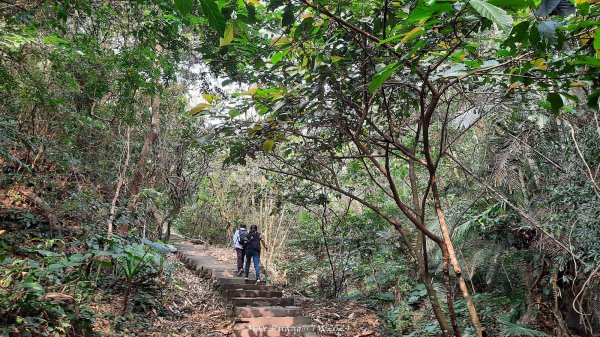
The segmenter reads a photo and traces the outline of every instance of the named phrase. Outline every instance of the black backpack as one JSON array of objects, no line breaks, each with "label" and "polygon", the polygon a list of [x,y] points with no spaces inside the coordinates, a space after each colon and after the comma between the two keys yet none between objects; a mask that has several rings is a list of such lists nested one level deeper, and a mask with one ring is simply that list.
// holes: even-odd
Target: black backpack
[{"label": "black backpack", "polygon": [[244,249],[248,245],[249,239],[248,232],[245,230],[240,230],[239,233],[239,242],[242,246]]},{"label": "black backpack", "polygon": [[255,251],[260,251],[260,233],[256,232],[247,235],[246,237],[248,241],[245,247],[247,249],[249,248]]}]

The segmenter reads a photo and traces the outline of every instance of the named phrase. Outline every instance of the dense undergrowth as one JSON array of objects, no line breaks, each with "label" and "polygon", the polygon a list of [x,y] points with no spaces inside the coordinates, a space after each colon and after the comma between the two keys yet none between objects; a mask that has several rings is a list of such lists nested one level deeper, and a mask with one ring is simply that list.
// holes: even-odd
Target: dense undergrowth
[{"label": "dense undergrowth", "polygon": [[[18,163],[5,163],[1,180],[0,237],[0,322],[2,334],[8,336],[73,336],[118,335],[135,330],[135,322],[152,324],[142,317],[150,310],[160,311],[163,304],[162,289],[174,281],[162,276],[166,269],[164,257],[171,247],[142,239],[136,231],[121,231],[109,236],[99,223],[106,215],[110,205],[99,195],[92,192],[93,186],[65,177],[51,177],[42,164],[33,174],[27,167],[19,167]],[[36,197],[52,204],[50,209],[40,207],[30,198],[32,191],[37,191]],[[60,223],[52,226],[48,218],[56,218]],[[100,310],[102,305],[108,306],[109,310]],[[126,222],[127,217],[121,217],[119,221]],[[19,155],[13,152],[15,159]]]}]

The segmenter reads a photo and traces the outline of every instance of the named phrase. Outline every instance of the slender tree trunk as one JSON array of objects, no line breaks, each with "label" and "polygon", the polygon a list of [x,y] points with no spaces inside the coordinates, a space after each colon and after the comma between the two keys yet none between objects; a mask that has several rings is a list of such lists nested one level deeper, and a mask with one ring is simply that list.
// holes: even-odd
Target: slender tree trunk
[{"label": "slender tree trunk", "polygon": [[338,283],[335,271],[334,265],[330,251],[329,244],[327,239],[327,235],[325,227],[327,223],[327,213],[326,215],[327,207],[324,203],[322,218],[320,222],[320,225],[326,251],[331,271],[331,275],[334,287],[333,289],[334,297],[337,297],[339,291],[338,288]]},{"label": "slender tree trunk", "polygon": [[134,198],[140,191],[144,176],[146,172],[146,165],[151,151],[160,133],[160,100],[157,93],[151,98],[151,110],[152,114],[151,119],[151,127],[147,134],[145,141],[142,148],[134,176],[130,185],[130,193]]},{"label": "slender tree trunk", "polygon": [[[431,277],[429,273],[427,261],[426,238],[425,234],[419,230],[417,240],[414,250],[418,268],[421,279],[424,284],[435,316],[445,337],[451,336],[450,326],[442,309],[435,289],[432,283]],[[412,194],[413,209],[420,214],[418,214],[421,221],[424,222],[424,215],[421,207],[421,203],[419,198],[417,178],[416,169],[414,160],[408,160],[409,170],[409,177]]]},{"label": "slender tree trunk", "polygon": [[129,164],[130,156],[130,128],[128,125],[127,129],[126,134],[127,139],[124,151],[125,151],[125,160],[122,167],[120,169],[114,196],[113,197],[109,214],[109,218],[107,224],[107,235],[110,237],[113,231],[113,224],[116,214],[116,205],[119,198],[121,189],[125,182],[127,169]]},{"label": "slender tree trunk", "polygon": [[[484,337],[484,331],[479,319],[474,303],[471,297],[466,283],[462,275],[462,271],[459,263],[456,254],[450,235],[441,203],[435,175],[432,175],[431,189],[434,200],[435,209],[445,246],[446,247],[440,247],[444,255],[444,259],[449,258],[450,265],[452,266],[462,295],[465,301],[475,330],[478,337]],[[453,304],[450,302],[449,306]]]}]

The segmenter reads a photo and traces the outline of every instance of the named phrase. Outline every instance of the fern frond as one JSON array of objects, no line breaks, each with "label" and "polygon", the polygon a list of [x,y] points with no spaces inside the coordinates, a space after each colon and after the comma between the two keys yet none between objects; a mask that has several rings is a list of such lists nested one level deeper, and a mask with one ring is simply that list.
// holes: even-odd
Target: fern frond
[{"label": "fern frond", "polygon": [[507,337],[519,337],[523,336],[530,337],[552,337],[552,336],[540,331],[528,328],[526,326],[519,324],[510,322],[507,317],[500,317],[498,320],[501,326],[501,332],[502,336]]}]

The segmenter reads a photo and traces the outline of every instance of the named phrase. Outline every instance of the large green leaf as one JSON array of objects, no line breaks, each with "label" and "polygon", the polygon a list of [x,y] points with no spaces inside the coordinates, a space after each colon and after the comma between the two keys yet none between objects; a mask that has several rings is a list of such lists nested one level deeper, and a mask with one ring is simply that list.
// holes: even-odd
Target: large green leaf
[{"label": "large green leaf", "polygon": [[573,64],[582,65],[584,65],[596,67],[600,67],[600,59],[594,57],[583,55],[578,55],[573,63]]},{"label": "large green leaf", "polygon": [[29,288],[35,291],[36,292],[40,292],[40,293],[44,292],[44,288],[40,283],[36,282],[24,282],[20,284],[23,287]]},{"label": "large green leaf", "polygon": [[439,13],[452,12],[453,8],[452,4],[448,2],[435,2],[428,6],[424,4],[420,4],[414,9],[410,12],[408,17],[403,23],[403,25],[409,25],[416,22],[423,20],[427,21],[429,19],[433,17],[437,17]]},{"label": "large green leaf", "polygon": [[399,67],[401,65],[397,63],[392,63],[382,68],[374,75],[369,87],[371,93],[378,89]]},{"label": "large green leaf", "polygon": [[502,30],[508,31],[512,28],[513,24],[513,20],[511,16],[507,12],[502,9],[482,0],[470,0],[469,2],[472,7],[482,16],[490,20],[499,26]]},{"label": "large green leaf", "polygon": [[278,63],[278,62],[286,56],[289,51],[289,49],[284,49],[286,50],[279,51],[273,54],[273,55],[271,58],[271,63],[274,64]]},{"label": "large green leaf", "polygon": [[207,19],[210,27],[216,30],[219,34],[219,35],[223,36],[225,32],[226,20],[223,14],[219,8],[215,0],[201,0],[201,7],[203,11],[204,15]]},{"label": "large green leaf", "polygon": [[224,35],[220,40],[220,46],[226,46],[230,44],[231,44],[232,40],[233,40],[235,31],[234,30],[235,24],[232,22],[228,22],[225,29],[224,34]]},{"label": "large green leaf", "polygon": [[233,109],[229,111],[228,114],[230,118],[234,118],[240,115],[241,115],[242,112],[238,109]]},{"label": "large green leaf", "polygon": [[190,13],[191,10],[193,5],[194,0],[175,0],[174,5],[175,3],[175,7],[180,13],[185,15],[186,14]]},{"label": "large green leaf", "polygon": [[558,93],[548,93],[547,98],[547,100],[550,104],[550,110],[555,114],[559,112],[560,110],[564,105],[564,103],[560,94]]},{"label": "large green leaf", "polygon": [[200,103],[190,110],[188,113],[190,116],[194,116],[206,110],[213,108],[215,106],[208,104],[204,103]]}]

